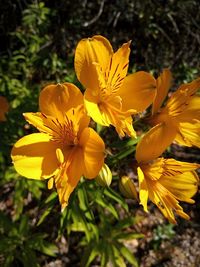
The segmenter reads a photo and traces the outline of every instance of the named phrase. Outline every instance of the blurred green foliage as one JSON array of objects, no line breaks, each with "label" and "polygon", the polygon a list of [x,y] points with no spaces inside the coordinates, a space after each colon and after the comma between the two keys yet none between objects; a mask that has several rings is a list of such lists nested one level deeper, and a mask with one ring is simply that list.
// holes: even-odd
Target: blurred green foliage
[{"label": "blurred green foliage", "polygon": [[[0,31],[1,42],[0,47],[0,95],[6,96],[10,104],[10,109],[7,115],[7,121],[0,124],[0,184],[1,190],[0,201],[1,205],[0,220],[0,266],[43,266],[45,261],[51,261],[51,257],[60,257],[59,250],[56,245],[64,234],[70,242],[76,233],[78,237],[75,246],[79,248],[79,252],[76,256],[83,267],[91,266],[92,262],[98,262],[102,267],[109,265],[123,267],[128,263],[132,266],[138,266],[137,260],[125,245],[125,240],[142,238],[141,234],[134,231],[134,224],[140,219],[134,216],[134,209],[130,209],[124,199],[118,194],[117,179],[113,179],[112,188],[100,188],[95,181],[89,182],[82,180],[78,187],[72,196],[69,207],[61,214],[56,192],[47,191],[45,182],[27,180],[17,174],[11,165],[10,152],[12,146],[20,137],[33,132],[32,126],[27,125],[22,115],[23,112],[37,111],[39,91],[48,83],[63,82],[69,81],[78,84],[73,69],[73,54],[75,46],[80,39],[95,34],[102,34],[109,38],[116,48],[125,41],[132,39],[131,65],[130,70],[146,69],[157,72],[166,67],[171,67],[178,81],[189,81],[198,75],[199,62],[197,58],[200,37],[198,21],[200,15],[198,1],[153,1],[149,0],[141,1],[121,0],[111,1],[70,1],[66,0],[54,1],[47,0],[43,1],[26,0],[14,2],[9,0],[1,4]],[[105,140],[116,154],[108,156],[107,161],[109,166],[116,167],[122,159],[133,153],[138,140],[125,140],[121,142],[111,143],[109,137]],[[169,227],[155,229],[155,244],[160,244],[161,240],[173,237],[173,230]]]},{"label": "blurred green foliage", "polygon": [[158,249],[163,241],[169,240],[173,238],[175,236],[174,225],[170,224],[165,224],[167,225],[158,225],[158,226],[155,230],[154,228],[152,244],[154,249]]}]

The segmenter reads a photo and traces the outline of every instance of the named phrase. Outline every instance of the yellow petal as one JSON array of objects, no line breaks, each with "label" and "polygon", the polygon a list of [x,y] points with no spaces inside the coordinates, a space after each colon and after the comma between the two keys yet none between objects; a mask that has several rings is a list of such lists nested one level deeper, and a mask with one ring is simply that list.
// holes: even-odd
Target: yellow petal
[{"label": "yellow petal", "polygon": [[51,141],[49,136],[47,134],[39,133],[35,133],[26,136],[17,141],[12,150],[11,153],[12,160],[15,168],[18,173],[28,178],[37,179],[47,178],[53,175],[59,164],[56,156],[56,152],[57,144]]},{"label": "yellow petal", "polygon": [[191,147],[191,146],[195,146],[200,148],[200,121],[194,122],[196,121],[191,121],[191,123],[187,122],[181,122],[179,125],[179,129],[175,138],[175,142],[176,140],[179,144]]},{"label": "yellow petal", "polygon": [[5,113],[8,112],[9,106],[8,102],[6,98],[2,96],[0,96],[0,121],[4,121],[6,120]]},{"label": "yellow petal", "polygon": [[60,167],[60,173],[58,173],[55,177],[55,184],[58,194],[60,203],[63,211],[64,208],[68,205],[69,197],[76,187],[82,175],[84,170],[83,161],[83,153],[81,148],[79,147],[73,147],[65,156],[65,160],[64,164]]},{"label": "yellow petal", "polygon": [[138,162],[145,162],[158,158],[164,151],[173,141],[176,135],[177,131],[176,127],[172,124],[169,122],[164,122],[155,126],[148,131],[143,137],[137,145],[136,150],[136,158]]},{"label": "yellow petal", "polygon": [[191,122],[191,120],[197,119],[195,120],[200,120],[200,97],[198,96],[193,96],[189,101],[186,108],[185,109],[177,118],[178,121],[181,122]]},{"label": "yellow petal", "polygon": [[[165,168],[168,173],[169,171],[169,176],[173,175],[178,174],[180,174],[184,172],[193,171],[199,168],[200,166],[200,164],[195,163],[191,163],[187,162],[179,161],[172,159],[164,159],[164,168]],[[164,173],[165,176],[167,176],[167,173]],[[175,173],[170,173],[170,172],[174,172]],[[177,170],[177,173],[176,172]]]},{"label": "yellow petal", "polygon": [[165,98],[166,97],[172,82],[172,75],[169,69],[165,69],[158,78],[157,77],[156,84],[157,90],[155,98],[153,102],[152,109],[152,115],[156,113],[158,111],[162,104]]},{"label": "yellow petal", "polygon": [[80,90],[74,85],[70,83],[65,83],[63,84],[58,84],[56,85],[52,84],[47,86],[41,91],[39,99],[39,104],[41,112],[45,114],[46,115],[58,118],[61,122],[63,121],[63,117],[66,112],[73,107],[74,108],[78,106],[79,105],[83,104],[83,96]]},{"label": "yellow petal", "polygon": [[112,56],[113,52],[112,48],[109,41],[105,38],[101,36],[96,35],[91,38],[83,39],[79,42],[76,48],[75,55],[75,70],[78,80],[83,84],[85,88],[96,89],[97,86],[98,88],[98,80],[97,73],[95,68],[94,63],[99,63],[104,73],[104,71],[106,71],[107,66],[111,56]]},{"label": "yellow petal", "polygon": [[80,141],[79,143],[83,150],[83,156],[84,172],[84,176],[89,179],[94,178],[97,176],[101,169],[103,165],[104,161],[105,146],[103,141],[99,135],[91,128],[85,128],[82,133],[81,136]]},{"label": "yellow petal", "polygon": [[110,124],[110,122],[105,114],[100,110],[98,102],[96,97],[92,95],[90,90],[86,90],[85,94],[84,95],[84,101],[85,107],[87,111],[88,116],[89,116],[97,123],[104,126],[109,126]]},{"label": "yellow petal", "polygon": [[134,109],[138,111],[139,112],[144,110],[152,103],[155,96],[156,90],[156,81],[152,75],[148,73],[143,71],[140,71],[133,74],[129,75],[125,78],[123,83],[118,92],[122,99],[122,108],[123,110]]},{"label": "yellow petal", "polygon": [[163,175],[160,179],[159,182],[168,190],[179,200],[184,201],[190,203],[194,203],[194,201],[190,198],[193,197],[195,195],[198,189],[198,185],[199,181],[197,174],[193,171],[189,172],[189,171],[184,172],[184,173],[173,176],[167,176]]},{"label": "yellow petal", "polygon": [[144,211],[148,212],[147,205],[147,204],[149,193],[146,181],[144,175],[144,174],[141,168],[139,167],[138,166],[137,170],[139,182],[139,194],[140,204],[143,206],[144,210]]},{"label": "yellow petal", "polygon": [[40,131],[44,133],[48,133],[49,135],[53,135],[54,131],[58,130],[57,129],[56,125],[55,125],[50,118],[45,115],[39,112],[35,113],[28,112],[30,113],[23,113],[23,115],[28,123],[29,123],[35,127]]},{"label": "yellow petal", "polygon": [[107,72],[106,70],[107,83],[109,86],[108,90],[110,89],[109,93],[118,91],[121,86],[126,75],[127,74],[129,61],[130,50],[129,45],[130,47],[130,42],[126,43],[125,43],[115,52],[110,60],[110,62],[108,65]]},{"label": "yellow petal", "polygon": [[200,78],[199,78],[190,83],[184,84],[179,87],[177,91],[173,93],[167,102],[166,106],[165,106],[164,110],[166,110],[169,115],[173,117],[176,117],[181,116],[181,113],[187,110],[187,107],[197,90],[200,88]]},{"label": "yellow petal", "polygon": [[155,181],[151,181],[148,187],[149,189],[149,197],[152,202],[158,207],[163,214],[171,223],[176,224],[175,215],[174,217],[173,209],[182,210],[181,206],[178,205],[178,202],[171,193],[164,188],[159,182]]}]

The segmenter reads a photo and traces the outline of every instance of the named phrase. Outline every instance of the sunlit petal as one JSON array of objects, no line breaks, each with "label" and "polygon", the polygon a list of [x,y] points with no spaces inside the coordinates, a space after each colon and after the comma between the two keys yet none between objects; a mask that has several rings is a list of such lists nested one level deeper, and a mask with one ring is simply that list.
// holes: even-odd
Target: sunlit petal
[{"label": "sunlit petal", "polygon": [[152,75],[148,73],[143,71],[140,71],[133,74],[129,75],[125,78],[123,83],[118,92],[122,99],[122,108],[123,110],[134,109],[138,112],[145,110],[153,101],[156,91],[156,81]]},{"label": "sunlit petal", "polygon": [[97,176],[103,165],[104,161],[105,146],[103,141],[97,133],[91,128],[85,128],[83,132],[82,133],[80,140],[80,146],[82,147],[83,151],[84,176],[87,178],[94,178]]},{"label": "sunlit petal", "polygon": [[147,205],[147,204],[149,193],[146,181],[144,175],[144,174],[140,167],[137,168],[139,183],[139,195],[140,203],[143,207],[146,212],[148,212]]},{"label": "sunlit petal", "polygon": [[58,167],[58,163],[56,153],[57,144],[51,141],[50,137],[46,134],[40,133],[35,133],[26,136],[17,141],[12,150],[11,155],[14,166],[18,173],[28,178],[38,179],[47,178],[53,175],[55,171]]},{"label": "sunlit petal", "polygon": [[90,90],[86,90],[84,97],[84,101],[85,107],[87,111],[88,116],[89,116],[97,123],[101,125],[108,126],[110,125],[110,120],[109,122],[108,118],[100,108],[99,103],[98,105],[97,99],[96,97],[92,95]]},{"label": "sunlit petal", "polygon": [[179,144],[187,146],[195,146],[200,148],[200,121],[191,121],[191,123],[187,122],[181,122],[179,125],[179,129],[175,138],[175,142],[176,140]]},{"label": "sunlit petal", "polygon": [[143,137],[137,145],[136,152],[136,158],[138,162],[147,162],[147,161],[155,159],[161,155],[167,147],[171,144],[175,137],[176,136],[177,130],[175,126],[169,122],[164,122],[155,126],[148,131]]},{"label": "sunlit petal", "polygon": [[79,42],[76,48],[75,55],[75,69],[77,77],[82,84],[83,84],[85,88],[89,88],[94,89],[98,86],[98,80],[96,70],[94,64],[95,63],[99,63],[103,70],[104,71],[106,71],[107,66],[111,56],[112,56],[113,52],[112,48],[109,41],[105,38],[103,36],[97,35],[91,38],[83,39]]},{"label": "sunlit petal", "polygon": [[154,114],[158,111],[162,104],[165,98],[166,97],[170,87],[171,87],[172,79],[172,75],[169,69],[165,69],[157,79],[156,81],[156,85],[157,89],[156,96],[153,103],[152,108],[152,114]]},{"label": "sunlit petal", "polygon": [[199,180],[197,174],[194,172],[188,172],[190,171],[174,176],[166,176],[164,175],[161,177],[159,182],[173,194],[175,195],[177,199],[190,203],[194,203],[194,200],[191,199],[196,193],[197,192]]},{"label": "sunlit petal", "polygon": [[167,102],[164,111],[166,110],[169,115],[173,117],[176,117],[182,115],[180,114],[186,110],[187,110],[188,105],[196,92],[200,87],[200,78],[198,78],[190,83],[184,84],[181,85],[176,92],[173,93]]},{"label": "sunlit petal", "polygon": [[65,112],[71,108],[77,107],[79,105],[83,104],[83,96],[80,90],[74,85],[70,83],[65,83],[61,84],[57,84],[57,85],[52,84],[47,86],[41,91],[39,99],[39,104],[41,112],[47,115],[55,117],[57,117],[62,123]]}]

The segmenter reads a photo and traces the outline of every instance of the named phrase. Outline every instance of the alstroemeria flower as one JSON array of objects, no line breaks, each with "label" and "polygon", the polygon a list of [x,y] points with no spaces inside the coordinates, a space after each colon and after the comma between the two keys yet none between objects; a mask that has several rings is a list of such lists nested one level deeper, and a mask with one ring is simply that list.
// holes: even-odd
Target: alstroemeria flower
[{"label": "alstroemeria flower", "polygon": [[[200,97],[195,94],[200,87],[200,78],[193,81],[191,83],[183,84],[169,97],[164,107],[161,107],[170,87],[171,81],[171,74],[166,68],[156,81],[157,85],[157,92],[153,103],[152,110],[152,115],[149,119],[149,123],[154,127],[145,135],[146,147],[147,151],[151,150],[151,157],[153,153],[156,159],[174,140],[180,144],[187,146],[195,146],[200,147]],[[151,144],[154,143],[154,146]]]},{"label": "alstroemeria flower", "polygon": [[34,133],[21,138],[13,147],[11,154],[14,166],[18,173],[28,178],[39,179],[45,179],[49,178],[48,187],[50,189],[55,185],[59,196],[59,200],[63,210],[68,203],[69,197],[77,185],[82,175],[90,179],[96,177],[103,166],[104,160],[104,142],[94,130],[88,127],[89,121],[88,116],[84,113],[83,102],[83,96],[79,89],[74,85],[69,83],[55,85],[48,85],[40,92],[39,102],[40,112],[34,113],[25,113],[24,115],[26,120],[40,131],[40,133]]},{"label": "alstroemeria flower", "polygon": [[145,211],[148,212],[147,204],[148,198],[156,205],[167,219],[172,223],[176,223],[174,212],[185,219],[191,218],[184,212],[182,207],[179,205],[179,201],[182,201],[193,204],[195,200],[191,199],[198,190],[198,186],[199,180],[195,170],[200,167],[199,164],[183,162],[172,159],[168,159],[160,158],[155,159],[146,161],[145,150],[145,143],[142,142],[139,147],[136,148],[136,158],[138,162],[138,167],[137,169],[139,181],[139,192],[140,204],[142,204]]},{"label": "alstroemeria flower", "polygon": [[6,120],[5,113],[8,112],[9,106],[8,102],[6,98],[2,96],[0,96],[0,121],[4,121]]},{"label": "alstroemeria flower", "polygon": [[128,71],[130,48],[130,42],[124,44],[114,53],[110,42],[104,37],[98,35],[91,38],[83,39],[78,43],[75,54],[75,69],[77,77],[86,89],[84,97],[85,106],[88,114],[95,122],[105,126],[113,125],[116,129],[117,133],[122,137],[126,134],[131,137],[135,137],[135,132],[132,125],[132,119],[131,115],[144,110],[151,104],[155,95],[155,91],[156,87],[154,82],[154,78],[148,73],[142,71],[126,76]]}]

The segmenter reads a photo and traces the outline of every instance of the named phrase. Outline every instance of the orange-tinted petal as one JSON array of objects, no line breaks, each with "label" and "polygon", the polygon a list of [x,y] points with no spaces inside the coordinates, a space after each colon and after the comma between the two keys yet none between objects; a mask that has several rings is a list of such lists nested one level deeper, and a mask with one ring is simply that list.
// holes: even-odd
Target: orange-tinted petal
[{"label": "orange-tinted petal", "polygon": [[63,117],[66,111],[67,112],[70,108],[74,108],[79,105],[83,104],[83,96],[80,90],[74,85],[70,83],[65,83],[61,84],[57,84],[57,85],[52,84],[47,86],[41,91],[39,99],[39,104],[41,112],[47,115],[58,118],[62,123],[63,121]]},{"label": "orange-tinted petal", "polygon": [[144,110],[152,103],[155,96],[156,90],[156,81],[152,75],[148,73],[143,71],[140,71],[133,74],[129,75],[125,78],[123,83],[118,92],[122,99],[122,109],[125,110],[134,109],[138,111],[139,112]]},{"label": "orange-tinted petal", "polygon": [[58,161],[56,156],[56,152],[57,144],[51,141],[49,135],[42,133],[35,133],[26,136],[17,141],[12,150],[11,155],[14,166],[18,173],[28,178],[38,179],[47,178],[53,175],[55,171],[58,167]]},{"label": "orange-tinted petal", "polygon": [[176,118],[179,122],[190,122],[195,119],[200,121],[200,97],[198,96],[193,96],[189,101],[187,104],[187,106],[183,112]]},{"label": "orange-tinted petal", "polygon": [[100,171],[102,167],[104,162],[104,158],[105,146],[103,141],[99,135],[91,128],[85,128],[81,134],[80,143],[79,143],[82,148],[83,152],[84,175],[87,178],[95,178],[98,174]]},{"label": "orange-tinted petal", "polygon": [[96,69],[94,65],[94,63],[99,63],[103,71],[106,71],[107,66],[111,57],[113,53],[113,51],[109,41],[105,38],[101,36],[96,35],[91,38],[83,39],[79,42],[76,48],[75,55],[75,70],[77,77],[82,84],[83,84],[85,88],[89,88],[95,90],[98,85],[98,79]]},{"label": "orange-tinted petal", "polygon": [[155,126],[148,131],[143,137],[137,145],[136,150],[136,158],[138,162],[145,162],[158,158],[164,151],[173,141],[177,133],[177,129],[174,125],[169,122],[164,122]]},{"label": "orange-tinted petal", "polygon": [[165,69],[158,78],[157,77],[156,84],[157,90],[155,98],[153,102],[152,109],[152,115],[156,113],[158,111],[162,104],[165,98],[166,97],[172,82],[172,75],[169,69]]},{"label": "orange-tinted petal", "polygon": [[169,115],[173,117],[177,117],[182,115],[180,114],[187,110],[188,106],[188,105],[196,92],[200,87],[200,78],[198,78],[190,83],[184,84],[181,85],[176,92],[173,93],[167,102],[166,106],[165,106],[164,110],[166,110]]},{"label": "orange-tinted petal", "polygon": [[113,55],[110,59],[110,63],[108,65],[107,70],[105,75],[107,82],[107,87],[108,93],[113,93],[117,92],[123,83],[123,81],[127,74],[129,62],[130,48],[129,49],[130,43],[129,41],[128,43],[124,43]]}]

